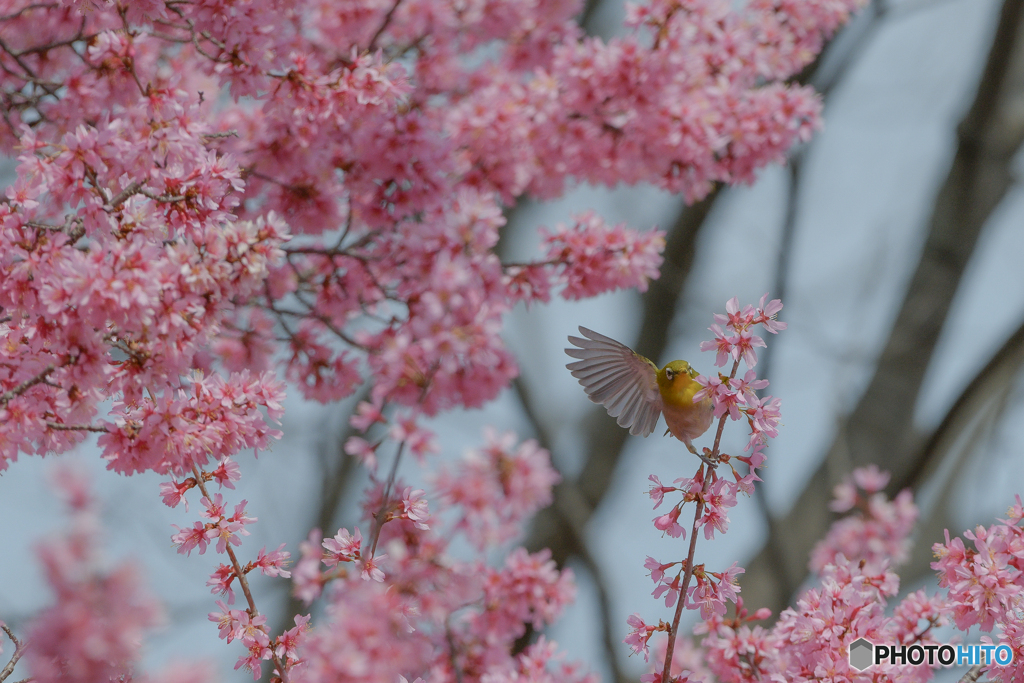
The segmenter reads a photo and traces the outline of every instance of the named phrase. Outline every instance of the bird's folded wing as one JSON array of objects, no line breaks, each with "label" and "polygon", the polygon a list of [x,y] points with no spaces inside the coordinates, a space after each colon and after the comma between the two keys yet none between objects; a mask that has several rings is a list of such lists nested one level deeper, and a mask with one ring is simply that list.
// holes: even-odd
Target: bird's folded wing
[{"label": "bird's folded wing", "polygon": [[580,326],[580,331],[585,338],[570,336],[568,341],[579,348],[569,348],[565,350],[569,357],[581,359],[566,366],[578,380],[591,400],[604,406],[612,417],[616,417],[619,425],[626,428],[634,435],[648,436],[656,427],[661,411],[661,399],[657,383],[657,367],[649,360],[619,342]]}]

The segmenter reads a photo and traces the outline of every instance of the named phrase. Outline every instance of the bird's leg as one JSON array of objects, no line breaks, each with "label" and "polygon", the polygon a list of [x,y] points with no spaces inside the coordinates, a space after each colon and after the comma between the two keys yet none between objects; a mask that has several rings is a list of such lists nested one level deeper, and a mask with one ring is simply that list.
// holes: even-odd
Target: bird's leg
[{"label": "bird's leg", "polygon": [[690,452],[697,456],[704,462],[713,468],[717,468],[717,463],[713,462],[703,454],[698,452],[694,446],[690,442],[686,442],[685,444]]}]

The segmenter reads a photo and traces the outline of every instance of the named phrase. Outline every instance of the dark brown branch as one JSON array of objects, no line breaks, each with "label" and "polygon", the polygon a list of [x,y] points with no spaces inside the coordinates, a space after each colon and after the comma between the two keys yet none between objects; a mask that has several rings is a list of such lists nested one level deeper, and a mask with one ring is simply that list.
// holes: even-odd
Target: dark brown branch
[{"label": "dark brown branch", "polygon": [[102,433],[106,433],[109,431],[104,427],[89,425],[70,425],[49,421],[46,423],[48,428],[59,431],[82,431]]},{"label": "dark brown branch", "polygon": [[[887,5],[879,0],[873,0],[859,24],[850,28],[857,33],[842,45],[832,44],[822,57],[807,67],[798,79],[814,83],[822,97],[827,98],[862,55],[874,37],[888,12]],[[772,297],[788,302],[788,282],[790,274],[790,257],[795,248],[797,222],[801,203],[804,161],[809,149],[814,145],[813,141],[796,149],[791,155],[788,163],[789,181],[786,206],[776,258],[775,280],[770,292]],[[768,544],[764,548],[766,567],[780,587],[778,592],[789,595],[797,589],[798,584],[791,584],[786,566],[789,560],[778,545]],[[764,486],[757,486],[754,492],[754,498],[767,524],[769,536],[775,537],[787,533],[768,506]],[[771,343],[759,356],[759,376],[771,380],[776,345]],[[826,61],[834,63],[823,77],[818,67]],[[837,61],[831,59],[833,50],[843,50]]]},{"label": "dark brown branch", "polygon": [[367,51],[372,53],[377,47],[377,42],[390,24],[396,11],[397,11],[401,4],[402,0],[396,0],[386,14],[381,24],[371,39],[368,45]]},{"label": "dark brown branch", "polygon": [[[974,103],[958,129],[959,146],[947,176],[937,196],[928,226],[923,251],[889,338],[883,350],[873,378],[857,406],[842,425],[826,457],[778,528],[786,532],[771,534],[763,550],[748,564],[742,587],[749,604],[769,606],[776,614],[791,600],[786,586],[800,585],[807,573],[805,559],[814,543],[826,532],[831,518],[828,505],[832,488],[851,468],[873,463],[891,471],[896,482],[912,479],[917,462],[912,456],[919,439],[913,428],[913,412],[923,380],[962,275],[985,222],[1004,197],[1012,182],[1011,161],[1024,138],[1024,121],[1015,108],[1024,82],[1024,0],[1006,0]],[[768,548],[774,546],[790,559],[785,582],[773,578]]]},{"label": "dark brown branch", "polygon": [[12,389],[0,395],[0,407],[6,406],[9,401],[15,397],[24,394],[29,388],[45,381],[51,373],[57,369],[57,366],[50,364],[39,373],[33,377],[24,381]]},{"label": "dark brown branch", "polygon": [[930,500],[945,500],[956,489],[964,471],[971,466],[971,457],[985,441],[984,435],[997,424],[1007,408],[1014,385],[1024,365],[1024,321],[968,384],[919,452],[915,454],[911,477],[891,484],[889,488],[906,487],[918,489],[927,481],[931,492],[928,499],[920,500],[921,512],[919,527],[916,531],[918,542],[913,546],[908,564],[901,570],[901,575],[908,585],[934,573],[929,566],[934,559],[931,550],[932,543],[941,539],[944,529],[953,529],[954,523],[949,510],[930,504]]}]

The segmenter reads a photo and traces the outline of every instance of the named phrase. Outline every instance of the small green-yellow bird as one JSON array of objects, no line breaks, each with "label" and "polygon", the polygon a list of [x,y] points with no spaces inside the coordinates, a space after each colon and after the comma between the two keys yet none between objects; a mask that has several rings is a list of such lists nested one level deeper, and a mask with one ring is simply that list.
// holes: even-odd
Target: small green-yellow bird
[{"label": "small green-yellow bird", "polygon": [[568,355],[579,360],[566,366],[583,387],[591,401],[603,405],[611,416],[617,418],[617,423],[635,435],[648,436],[655,430],[660,415],[664,413],[669,432],[684,443],[691,452],[698,454],[691,441],[706,431],[712,423],[713,413],[712,399],[708,397],[695,403],[692,397],[703,388],[695,379],[699,374],[684,360],[674,360],[659,370],[653,362],[617,341],[580,326],[579,331],[585,338],[569,336],[568,341],[577,347],[564,349]]}]

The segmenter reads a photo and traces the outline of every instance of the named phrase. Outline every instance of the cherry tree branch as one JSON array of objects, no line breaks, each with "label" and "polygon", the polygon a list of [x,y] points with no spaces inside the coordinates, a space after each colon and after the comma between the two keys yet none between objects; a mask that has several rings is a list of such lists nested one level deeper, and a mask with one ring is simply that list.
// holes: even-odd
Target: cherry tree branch
[{"label": "cherry tree branch", "polygon": [[24,394],[27,390],[36,385],[44,382],[48,377],[52,373],[57,369],[56,365],[50,364],[36,375],[31,378],[24,381],[12,389],[0,395],[0,407],[6,406],[9,401],[15,397]]},{"label": "cherry tree branch", "polygon": [[[702,461],[697,472],[698,476],[703,476],[701,495],[697,500],[693,523],[691,528],[690,539],[678,600],[669,632],[662,678],[662,683],[670,683],[671,665],[682,612],[685,606],[689,583],[692,577],[699,523],[704,511],[704,500],[712,483],[715,466],[710,466],[704,471],[705,465]],[[720,416],[711,454],[707,457],[712,463],[717,462],[720,452],[721,440],[729,413],[725,412]],[[735,378],[740,362],[737,358],[733,364],[729,379]]]},{"label": "cherry tree branch", "polygon": [[0,672],[0,683],[6,680],[12,674],[15,667],[20,659],[24,654],[27,647],[26,642],[18,639],[10,628],[5,624],[0,624],[0,629],[5,633],[15,646],[15,650],[8,662]]},{"label": "cherry tree branch", "polygon": [[[251,617],[255,618],[259,613],[244,570],[233,550],[230,543],[225,543],[225,550],[231,562],[233,570],[248,604],[248,611]],[[206,487],[204,475],[194,463],[192,469],[196,484],[204,496],[209,500],[213,500]],[[287,683],[286,662],[272,649],[272,660],[280,675],[282,683]]]}]

